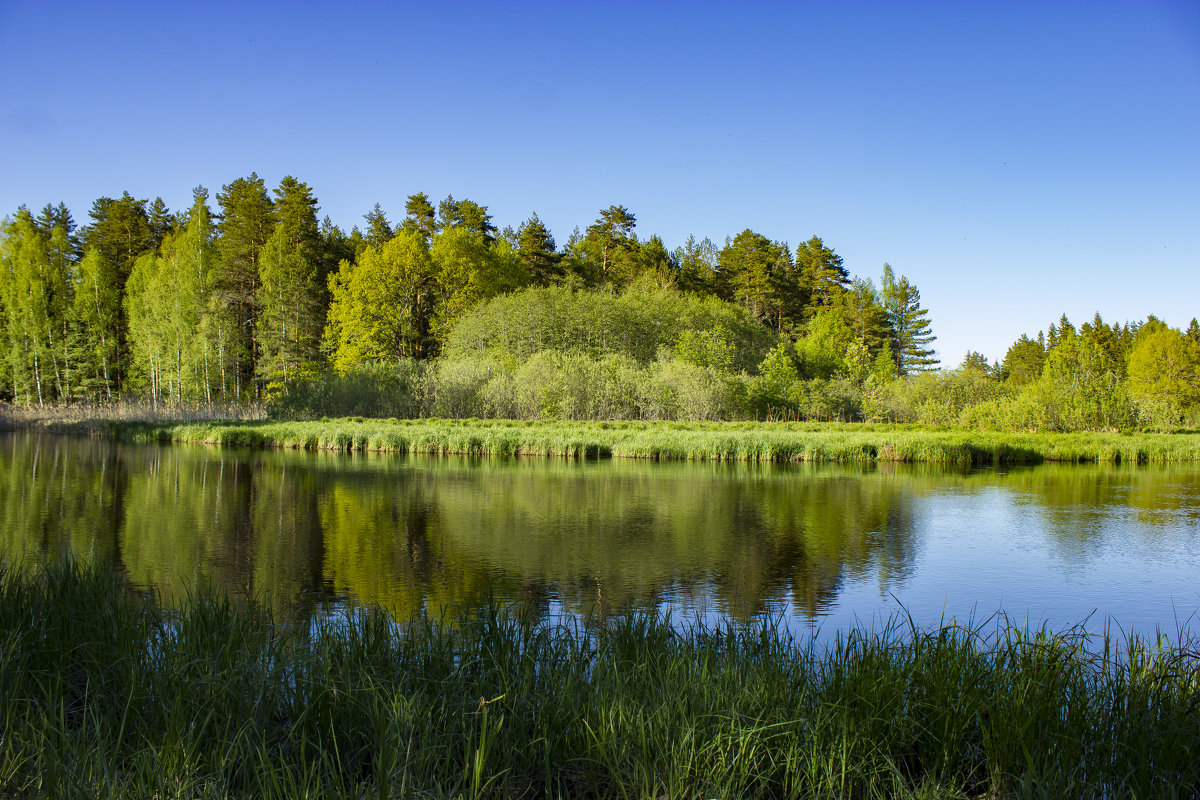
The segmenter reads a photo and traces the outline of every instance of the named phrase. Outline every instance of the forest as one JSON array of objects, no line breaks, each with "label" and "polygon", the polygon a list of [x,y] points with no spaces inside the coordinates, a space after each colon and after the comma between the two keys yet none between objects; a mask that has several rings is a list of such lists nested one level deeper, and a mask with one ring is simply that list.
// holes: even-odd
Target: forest
[{"label": "forest", "polygon": [[207,189],[197,187],[191,208],[172,212],[161,199],[98,198],[81,227],[63,203],[34,213],[23,206],[4,220],[0,243],[0,398],[21,405],[143,403],[149,406],[263,404],[274,418],[357,416],[623,420],[791,419],[884,422],[1000,430],[1044,431],[1195,427],[1200,421],[1200,324],[1174,329],[1156,318],[1110,325],[1098,315],[1077,327],[1064,316],[1034,336],[1022,335],[996,363],[973,351],[954,368],[939,368],[930,316],[914,283],[884,263],[877,279],[850,275],[836,251],[816,235],[793,246],[749,229],[718,243],[693,236],[671,250],[659,235],[640,236],[631,210],[613,204],[559,245],[535,213],[518,227],[498,229],[484,204],[449,196],[435,204],[424,192],[408,196],[403,217],[393,222],[377,203],[349,233],[323,218],[313,189],[290,175],[272,190],[255,173],[224,185],[212,204]]}]

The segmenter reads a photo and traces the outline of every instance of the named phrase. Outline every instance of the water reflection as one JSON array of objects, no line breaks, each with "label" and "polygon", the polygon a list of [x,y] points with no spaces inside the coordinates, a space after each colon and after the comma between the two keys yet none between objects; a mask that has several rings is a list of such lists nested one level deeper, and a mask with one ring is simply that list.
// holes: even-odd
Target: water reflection
[{"label": "water reflection", "polygon": [[[4,559],[17,563],[63,555],[112,563],[134,583],[160,592],[166,603],[197,586],[214,585],[287,605],[304,593],[334,594],[356,603],[378,603],[401,615],[425,607],[475,603],[490,595],[523,600],[542,610],[601,611],[647,606],[719,613],[739,621],[782,608],[809,618],[895,594],[915,603],[973,591],[958,578],[965,557],[987,568],[1002,597],[1044,594],[1020,553],[1085,570],[1118,557],[1117,570],[1143,571],[1166,562],[1185,571],[1199,563],[1200,485],[1195,467],[1116,468],[1049,466],[1004,472],[911,467],[795,467],[520,460],[432,459],[121,445],[100,441],[14,433],[0,436],[0,510]],[[981,555],[955,554],[955,547],[968,539]],[[1033,544],[1005,544],[1019,534]]]}]

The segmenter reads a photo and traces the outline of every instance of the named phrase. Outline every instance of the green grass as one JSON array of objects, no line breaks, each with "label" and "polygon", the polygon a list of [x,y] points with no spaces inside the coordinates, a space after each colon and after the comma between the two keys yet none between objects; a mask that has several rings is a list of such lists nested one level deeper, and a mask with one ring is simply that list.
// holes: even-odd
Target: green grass
[{"label": "green grass", "polygon": [[[126,439],[295,449],[504,456],[787,462],[860,462],[885,461],[968,464],[1063,462],[1148,463],[1200,461],[1200,433],[1011,433],[924,429],[908,426],[766,422],[559,422],[495,420],[384,420],[344,418],[314,421],[225,421],[178,423],[95,422],[87,429]],[[62,425],[57,430],[81,430]]]},{"label": "green grass", "polygon": [[596,624],[558,624],[524,618],[517,607],[490,606],[467,613],[397,622],[376,611],[296,613],[286,618],[202,592],[173,612],[121,588],[103,571],[64,564],[39,573],[7,573],[0,584],[0,797],[197,798],[706,797],[1194,797],[1200,790],[1200,649],[1194,639],[1175,643],[1128,638],[1089,642],[1080,632],[1029,631],[994,620],[983,626],[917,630],[904,623],[840,634],[824,644],[797,640],[770,623],[748,631],[699,627],[684,632],[652,616],[632,615]]}]

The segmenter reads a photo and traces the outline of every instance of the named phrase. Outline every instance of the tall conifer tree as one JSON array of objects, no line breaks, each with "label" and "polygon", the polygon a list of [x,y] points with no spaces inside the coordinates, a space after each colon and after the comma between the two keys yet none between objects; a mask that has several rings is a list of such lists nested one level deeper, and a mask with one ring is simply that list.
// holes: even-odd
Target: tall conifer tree
[{"label": "tall conifer tree", "polygon": [[220,324],[233,334],[223,355],[226,361],[223,368],[237,397],[255,394],[255,375],[258,353],[257,339],[259,308],[259,258],[274,229],[274,205],[261,178],[253,173],[249,177],[237,179],[223,187],[217,198],[220,209],[218,256],[214,269],[213,284],[215,299],[212,312],[229,317]]},{"label": "tall conifer tree", "polygon": [[322,240],[317,221],[317,202],[308,186],[291,176],[286,176],[275,191],[277,226],[263,248],[259,263],[261,312],[258,321],[260,356],[257,371],[259,383],[274,390],[285,388],[287,382],[317,368],[320,357],[320,341],[324,326],[325,288],[322,284]]},{"label": "tall conifer tree", "polygon": [[523,223],[517,233],[517,254],[532,283],[537,286],[546,286],[561,283],[563,272],[553,236],[535,213]]},{"label": "tall conifer tree", "polygon": [[891,332],[893,357],[900,375],[931,370],[939,363],[934,351],[927,346],[937,338],[931,332],[928,311],[920,306],[920,293],[903,275],[897,280],[889,264],[885,264],[881,284],[881,293]]}]

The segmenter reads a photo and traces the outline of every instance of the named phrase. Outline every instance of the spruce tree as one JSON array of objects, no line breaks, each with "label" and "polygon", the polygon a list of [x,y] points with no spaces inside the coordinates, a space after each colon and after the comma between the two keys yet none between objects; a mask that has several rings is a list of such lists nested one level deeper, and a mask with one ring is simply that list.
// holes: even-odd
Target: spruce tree
[{"label": "spruce tree", "polygon": [[563,274],[559,256],[556,252],[556,245],[553,237],[535,212],[531,217],[522,224],[517,234],[517,254],[533,285],[546,286],[561,282]]},{"label": "spruce tree", "polygon": [[255,378],[258,353],[257,337],[259,308],[259,258],[274,229],[274,205],[261,178],[253,173],[249,177],[237,179],[223,187],[216,197],[220,210],[218,253],[213,276],[214,299],[211,312],[225,317],[220,323],[221,329],[229,331],[230,337],[223,348],[222,356],[225,360],[222,369],[235,396],[248,396],[255,393]]},{"label": "spruce tree", "polygon": [[316,215],[318,206],[309,186],[288,175],[275,191],[277,226],[263,248],[259,262],[260,289],[259,298],[260,313],[257,326],[260,357],[256,372],[261,386],[272,391],[285,390],[288,381],[313,371],[319,364],[321,335],[324,327],[325,287],[321,284],[322,242]]},{"label": "spruce tree", "polygon": [[379,248],[393,237],[394,231],[379,203],[375,203],[373,209],[363,216],[366,225],[365,240],[369,246]]}]

